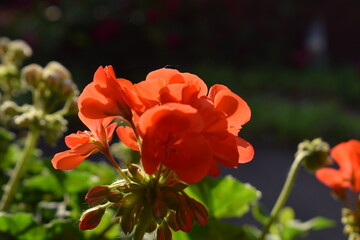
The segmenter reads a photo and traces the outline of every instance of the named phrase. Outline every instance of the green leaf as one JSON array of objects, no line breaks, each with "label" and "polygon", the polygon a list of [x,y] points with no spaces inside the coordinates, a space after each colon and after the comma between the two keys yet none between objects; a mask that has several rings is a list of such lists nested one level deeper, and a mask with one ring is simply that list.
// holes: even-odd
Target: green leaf
[{"label": "green leaf", "polygon": [[188,235],[190,234],[182,231],[178,231],[176,232],[172,232],[172,234],[173,240],[191,240],[190,236]]},{"label": "green leaf", "polygon": [[269,221],[269,217],[270,218],[268,213],[264,206],[263,206],[258,202],[252,206],[252,214],[255,219],[256,220],[260,223],[264,225]]},{"label": "green leaf", "polygon": [[0,233],[7,233],[13,236],[15,236],[19,235],[24,232],[29,228],[37,224],[35,220],[31,214],[23,213],[10,214],[0,213]]},{"label": "green leaf", "polygon": [[208,215],[218,218],[223,218],[240,217],[246,213],[249,209],[249,205],[255,201],[260,198],[260,193],[253,187],[249,184],[242,183],[237,180],[231,176],[224,176],[226,177],[216,179],[212,178],[207,178],[200,182],[196,184],[191,185],[186,191],[190,196],[196,199],[206,205],[210,214]]},{"label": "green leaf", "polygon": [[335,224],[335,222],[329,219],[322,217],[316,217],[314,218],[309,220],[305,222],[302,222],[298,220],[294,219],[289,221],[285,224],[281,225],[283,226],[283,231],[282,229],[281,235],[284,240],[291,240],[296,238],[297,237],[305,235],[309,233],[310,231],[315,230],[321,230],[327,228],[333,227]]},{"label": "green leaf", "polygon": [[308,221],[309,222],[310,222],[312,226],[312,230],[320,230],[333,227],[336,225],[335,221],[332,220],[327,218],[318,216]]},{"label": "green leaf", "polygon": [[58,179],[47,171],[43,171],[42,175],[38,175],[25,179],[24,182],[25,187],[30,188],[32,189],[55,194],[57,196],[61,196],[62,194],[62,187],[59,182]]},{"label": "green leaf", "polygon": [[224,222],[214,219],[210,219],[207,225],[204,226],[194,225],[193,229],[189,233],[185,233],[180,231],[173,234],[173,240],[188,240],[192,239],[201,240],[232,240],[236,239],[247,240],[257,240],[259,235],[260,231],[254,227],[250,226],[236,226],[232,224]]},{"label": "green leaf", "polygon": [[286,225],[287,223],[295,218],[295,211],[290,207],[283,207],[279,213],[278,218],[279,223],[283,225]]}]

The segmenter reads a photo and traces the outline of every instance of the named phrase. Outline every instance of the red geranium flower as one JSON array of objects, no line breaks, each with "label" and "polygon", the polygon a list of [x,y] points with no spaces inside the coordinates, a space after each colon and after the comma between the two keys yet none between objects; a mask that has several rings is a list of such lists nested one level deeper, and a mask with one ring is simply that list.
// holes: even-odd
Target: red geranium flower
[{"label": "red geranium flower", "polygon": [[52,163],[55,169],[68,170],[72,169],[79,165],[82,161],[90,155],[99,152],[107,152],[108,148],[109,148],[108,143],[112,138],[113,133],[116,127],[116,123],[110,124],[114,117],[110,117],[102,119],[90,119],[86,118],[79,112],[79,117],[82,121],[91,131],[85,131],[83,132],[79,131],[75,134],[71,134],[65,137],[65,142],[67,146],[72,149],[63,152],[57,153],[52,160]]},{"label": "red geranium flower", "polygon": [[[220,173],[219,164],[233,168],[239,163],[244,163],[249,161],[253,158],[254,150],[248,142],[238,136],[240,129],[250,118],[251,112],[246,102],[223,85],[214,85],[209,92],[205,83],[198,76],[188,73],[182,73],[173,69],[159,69],[148,74],[145,80],[133,86],[129,81],[122,79],[116,79],[111,66],[104,69],[100,67],[95,75],[93,83],[86,87],[80,98],[80,111],[88,118],[98,118],[106,116],[121,116],[127,120],[133,128],[118,127],[117,132],[118,136],[126,145],[135,150],[141,150],[137,144],[137,130],[141,133],[144,142],[152,137],[156,138],[156,134],[150,134],[143,129],[156,129],[150,126],[153,122],[158,129],[166,129],[153,121],[144,121],[144,119],[150,119],[149,114],[155,114],[153,108],[171,103],[177,103],[178,110],[185,116],[184,105],[196,111],[196,115],[201,117],[202,128],[198,135],[206,138],[207,146],[211,147],[210,165],[200,169],[207,169],[207,174],[214,177]],[[152,168],[148,166],[144,169],[149,173],[153,173],[162,162],[158,159],[153,159]],[[146,142],[142,155],[146,158],[144,166],[150,162],[150,150],[146,148],[150,144]],[[161,112],[165,115],[175,116],[173,111],[168,111],[167,107],[155,110]],[[176,128],[171,131],[175,133],[175,129],[181,133],[181,128]],[[180,148],[184,151],[191,151],[184,148]],[[157,152],[158,150],[153,148],[152,151]],[[148,114],[143,119],[143,114]]]},{"label": "red geranium flower", "polygon": [[332,157],[339,166],[339,169],[327,168],[323,168],[317,171],[316,174],[317,179],[321,182],[334,190],[339,189],[343,189],[347,188],[355,192],[360,191],[360,140],[349,140],[349,141],[341,143],[332,148],[330,153]]}]

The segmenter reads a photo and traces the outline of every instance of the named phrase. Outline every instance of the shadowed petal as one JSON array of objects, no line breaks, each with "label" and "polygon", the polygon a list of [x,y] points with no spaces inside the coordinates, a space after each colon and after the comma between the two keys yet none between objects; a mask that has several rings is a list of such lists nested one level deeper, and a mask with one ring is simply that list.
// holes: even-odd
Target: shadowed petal
[{"label": "shadowed petal", "polygon": [[127,126],[125,127],[121,126],[116,129],[116,132],[121,141],[127,146],[132,149],[136,151],[139,151],[139,147],[138,145],[136,136],[132,128],[131,128]]}]

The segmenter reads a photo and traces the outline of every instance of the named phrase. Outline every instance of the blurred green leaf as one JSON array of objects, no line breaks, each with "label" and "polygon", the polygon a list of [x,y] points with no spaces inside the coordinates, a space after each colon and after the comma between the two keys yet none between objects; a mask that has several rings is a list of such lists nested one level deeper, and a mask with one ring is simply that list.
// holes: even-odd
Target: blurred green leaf
[{"label": "blurred green leaf", "polygon": [[20,235],[22,233],[26,231],[33,226],[36,225],[36,222],[32,215],[27,213],[18,213],[12,214],[0,213],[0,233],[9,233],[14,236]]},{"label": "blurred green leaf", "polygon": [[249,209],[249,205],[255,201],[260,198],[260,193],[253,187],[249,184],[242,183],[237,180],[231,176],[226,176],[222,178],[206,178],[202,181],[196,184],[191,185],[186,191],[190,196],[202,202],[207,206],[210,216],[217,218],[223,218],[240,217],[246,213]]},{"label": "blurred green leaf", "polygon": [[175,240],[188,240],[192,239],[201,240],[232,240],[236,239],[247,240],[256,240],[260,232],[259,230],[252,226],[246,226],[248,225],[240,226],[236,226],[232,224],[224,222],[214,219],[210,219],[207,225],[203,226],[195,225],[189,233],[179,232],[174,233],[173,238]]},{"label": "blurred green leaf", "polygon": [[278,218],[279,223],[283,225],[286,225],[287,223],[295,218],[295,212],[293,208],[289,207],[283,207],[279,213]]},{"label": "blurred green leaf", "polygon": [[269,219],[269,215],[264,206],[263,206],[258,202],[252,206],[252,214],[255,219],[260,223],[264,225],[266,224]]},{"label": "blurred green leaf", "polygon": [[24,180],[24,185],[29,188],[42,191],[44,192],[51,193],[55,194],[58,197],[62,195],[62,187],[58,180],[55,176],[51,174],[47,171],[43,171],[43,175],[39,175],[33,176]]}]

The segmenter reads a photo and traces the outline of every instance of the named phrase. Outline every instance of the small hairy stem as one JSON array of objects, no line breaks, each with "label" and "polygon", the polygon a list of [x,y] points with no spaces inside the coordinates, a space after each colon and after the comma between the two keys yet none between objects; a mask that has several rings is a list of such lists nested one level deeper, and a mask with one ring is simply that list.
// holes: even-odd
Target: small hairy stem
[{"label": "small hairy stem", "polygon": [[270,218],[266,225],[265,226],[259,239],[260,240],[264,240],[266,235],[268,232],[271,226],[276,219],[280,210],[282,209],[286,202],[290,194],[297,175],[301,165],[302,161],[307,154],[308,153],[299,153],[301,154],[297,155],[291,167],[286,180],[279,196],[270,214]]},{"label": "small hairy stem", "polygon": [[25,145],[24,150],[20,159],[17,163],[10,177],[9,181],[5,187],[3,196],[2,197],[0,204],[0,211],[8,211],[18,185],[26,169],[28,161],[38,141],[40,135],[40,131],[37,129],[33,129],[33,130],[29,132],[27,136]]},{"label": "small hairy stem", "polygon": [[109,149],[107,149],[107,151],[102,153],[109,159],[109,160],[113,166],[114,166],[117,171],[122,177],[126,182],[131,183],[131,181],[128,177],[123,171],[117,163],[115,159],[113,158],[112,154],[111,154]]}]

